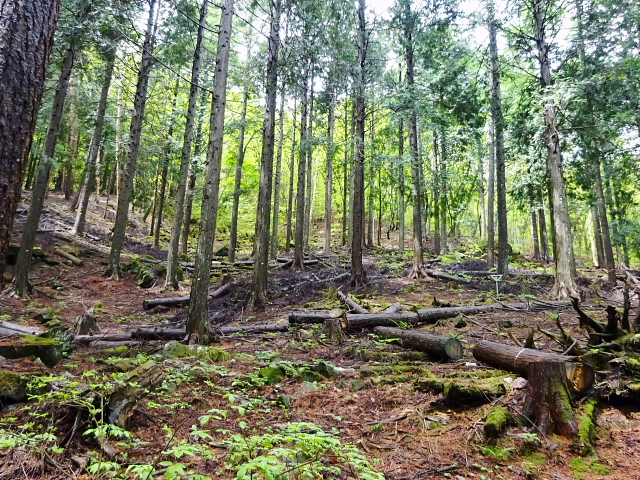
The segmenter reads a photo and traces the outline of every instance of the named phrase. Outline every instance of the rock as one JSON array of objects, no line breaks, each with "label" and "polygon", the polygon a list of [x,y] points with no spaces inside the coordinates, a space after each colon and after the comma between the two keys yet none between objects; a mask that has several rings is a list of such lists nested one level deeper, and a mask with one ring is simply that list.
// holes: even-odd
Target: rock
[{"label": "rock", "polygon": [[175,340],[166,343],[163,349],[163,356],[168,359],[176,359],[188,357],[194,357],[215,362],[228,360],[230,357],[229,353],[221,349],[204,345],[185,345]]},{"label": "rock", "polygon": [[48,338],[38,337],[28,335],[24,335],[19,337],[12,337],[4,339],[0,342],[0,355],[9,359],[15,359],[33,356],[38,357],[48,367],[52,368],[64,357],[65,347],[62,342]]},{"label": "rock", "polygon": [[290,408],[292,401],[292,397],[288,395],[279,395],[276,400],[276,404],[282,407],[283,408]]},{"label": "rock", "polygon": [[215,256],[222,257],[227,257],[229,254],[229,247],[228,245],[224,245],[218,249],[214,254]]},{"label": "rock", "polygon": [[497,326],[500,328],[513,328],[513,322],[509,320],[502,320],[497,323]]},{"label": "rock", "polygon": [[46,338],[58,341],[62,343],[63,353],[67,357],[75,348],[76,344],[74,334],[68,327],[57,320],[53,320],[46,323],[47,331],[39,335],[40,338]]},{"label": "rock", "polygon": [[272,385],[276,384],[280,382],[284,379],[286,375],[284,371],[281,367],[277,366],[268,366],[262,368],[259,372],[260,375],[267,380],[267,385]]},{"label": "rock", "polygon": [[357,379],[353,381],[348,389],[352,392],[357,392],[364,389],[368,389],[369,385],[365,382],[362,380]]},{"label": "rock", "polygon": [[26,401],[28,397],[27,394],[28,393],[27,388],[28,384],[36,375],[32,373],[22,373],[16,372],[4,371],[0,373],[0,403],[4,404],[9,403],[18,403]]},{"label": "rock", "polygon": [[97,319],[94,316],[87,314],[77,316],[75,321],[74,330],[77,335],[92,335],[100,333],[100,329],[97,323]]},{"label": "rock", "polygon": [[338,373],[333,365],[329,363],[323,361],[316,364],[309,365],[309,367],[312,371],[317,373],[328,379],[332,378],[338,375]]}]

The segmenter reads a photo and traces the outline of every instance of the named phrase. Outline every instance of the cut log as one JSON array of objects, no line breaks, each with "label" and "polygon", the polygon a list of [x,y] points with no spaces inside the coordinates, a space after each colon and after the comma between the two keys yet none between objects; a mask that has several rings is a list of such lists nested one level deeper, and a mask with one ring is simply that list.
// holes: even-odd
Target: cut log
[{"label": "cut log", "polygon": [[19,335],[32,335],[37,336],[45,332],[39,329],[21,325],[16,324],[9,322],[4,321],[0,321],[0,337],[9,336],[18,334]]},{"label": "cut log", "polygon": [[97,319],[93,316],[88,314],[84,314],[78,316],[75,321],[74,328],[74,332],[78,335],[85,335],[98,334],[100,333],[100,329],[97,323]]},{"label": "cut log", "polygon": [[[505,275],[511,277],[535,277],[554,278],[554,275],[549,273],[521,273],[511,272]],[[488,276],[495,275],[498,273],[494,271],[461,271],[457,273],[473,276]]]},{"label": "cut log", "polygon": [[[160,298],[143,301],[143,310],[149,310],[158,306],[166,306],[175,307],[188,305],[190,298],[190,294],[185,296],[166,298]],[[230,292],[236,285],[235,281],[221,286],[209,295],[209,299],[218,298]]]},{"label": "cut log", "polygon": [[338,297],[348,306],[349,306],[350,310],[354,311],[359,314],[367,314],[370,312],[363,307],[354,300],[349,296],[344,294],[342,291],[338,290],[337,293]]},{"label": "cut log", "polygon": [[77,266],[81,266],[83,262],[82,261],[82,260],[75,256],[57,247],[54,247],[54,251],[59,255],[64,258],[72,262],[73,264]]},{"label": "cut log", "polygon": [[580,393],[586,392],[593,386],[595,379],[595,373],[593,367],[581,361],[578,357],[562,355],[524,348],[488,341],[482,341],[473,348],[473,356],[478,360],[491,366],[526,376],[529,372],[529,364],[541,362],[562,362],[565,369],[565,375],[571,383],[574,390]]},{"label": "cut log", "polygon": [[93,342],[101,341],[108,342],[122,342],[131,340],[131,333],[126,333],[124,334],[108,334],[86,335],[76,335],[75,340],[78,345],[87,345]]},{"label": "cut log", "polygon": [[220,328],[220,332],[224,335],[230,335],[240,333],[246,334],[253,333],[263,333],[280,332],[284,332],[288,331],[289,327],[288,323],[280,323],[278,324],[264,324],[241,326],[229,326]]},{"label": "cut log", "polygon": [[396,302],[383,311],[382,313],[388,314],[392,314],[399,313],[402,311],[402,305],[400,302]]},{"label": "cut log", "polygon": [[461,358],[464,352],[464,349],[460,341],[452,337],[441,335],[434,335],[388,327],[376,327],[373,332],[385,339],[397,338],[401,340],[403,346],[416,350],[426,352],[436,357],[457,360]]},{"label": "cut log", "polygon": [[569,438],[575,437],[578,432],[578,427],[573,410],[569,390],[571,386],[566,374],[566,368],[564,360],[539,360],[528,364],[528,394],[524,409],[525,417],[531,420],[543,435],[554,433]]}]

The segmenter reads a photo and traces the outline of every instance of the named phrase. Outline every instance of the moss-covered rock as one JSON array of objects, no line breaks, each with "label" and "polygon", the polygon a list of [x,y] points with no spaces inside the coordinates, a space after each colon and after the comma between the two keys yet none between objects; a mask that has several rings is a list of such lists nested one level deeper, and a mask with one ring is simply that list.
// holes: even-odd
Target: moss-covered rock
[{"label": "moss-covered rock", "polygon": [[11,359],[15,359],[33,356],[38,357],[47,367],[53,367],[64,357],[65,348],[63,343],[53,339],[28,335],[24,335],[19,337],[13,337],[3,340],[0,344],[0,356]]},{"label": "moss-covered rock", "polygon": [[7,371],[2,371],[0,374],[0,404],[7,403],[17,403],[27,401],[28,385],[36,374],[30,373],[13,372]]},{"label": "moss-covered rock", "polygon": [[230,355],[227,351],[214,347],[203,345],[185,345],[175,340],[167,343],[163,349],[163,354],[165,358],[174,359],[189,357],[195,357],[204,360],[209,360],[213,362],[226,361],[230,359]]},{"label": "moss-covered rock", "polygon": [[155,275],[154,265],[140,261],[138,258],[135,258],[128,263],[124,265],[123,269],[131,273],[136,279],[140,288],[149,288],[154,285]]},{"label": "moss-covered rock", "polygon": [[328,379],[333,378],[339,374],[332,364],[327,362],[322,361],[315,364],[309,365],[309,369],[314,372],[315,372]]},{"label": "moss-covered rock", "polygon": [[281,382],[286,376],[284,369],[276,365],[271,366],[267,366],[260,369],[259,373],[261,377],[265,378],[268,385],[273,385]]},{"label": "moss-covered rock", "polygon": [[444,382],[438,379],[434,378],[425,378],[423,379],[419,379],[414,381],[413,386],[415,390],[428,393],[439,394],[444,391]]},{"label": "moss-covered rock", "polygon": [[414,361],[417,362],[424,362],[432,360],[426,352],[414,351],[390,351],[375,349],[376,350],[363,348],[359,349],[354,347],[347,347],[346,352],[351,356],[359,360],[386,363],[397,363]]},{"label": "moss-covered rock", "polygon": [[498,377],[483,379],[435,379],[431,378],[421,379],[414,381],[414,390],[436,394],[443,393],[445,401],[449,406],[467,406],[480,405],[491,401],[507,393],[510,388],[503,378]]}]

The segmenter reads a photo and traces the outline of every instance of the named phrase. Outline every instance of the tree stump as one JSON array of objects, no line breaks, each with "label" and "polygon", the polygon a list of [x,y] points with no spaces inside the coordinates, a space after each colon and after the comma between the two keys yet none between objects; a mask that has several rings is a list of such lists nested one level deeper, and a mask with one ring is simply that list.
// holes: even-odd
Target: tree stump
[{"label": "tree stump", "polygon": [[567,438],[574,438],[578,432],[578,425],[572,408],[565,363],[561,361],[540,361],[529,363],[528,368],[528,379],[529,383],[527,400],[524,411],[526,417],[534,423],[543,435],[554,433]]}]

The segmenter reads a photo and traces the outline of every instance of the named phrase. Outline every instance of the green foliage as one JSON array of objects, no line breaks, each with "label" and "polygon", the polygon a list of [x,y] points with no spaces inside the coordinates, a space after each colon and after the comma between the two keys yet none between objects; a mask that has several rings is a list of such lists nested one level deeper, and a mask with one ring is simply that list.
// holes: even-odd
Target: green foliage
[{"label": "green foliage", "polygon": [[283,478],[287,474],[295,474],[297,478],[308,479],[339,476],[345,472],[357,472],[358,478],[365,480],[383,480],[384,476],[380,473],[376,472],[366,458],[352,445],[344,445],[337,436],[327,433],[315,424],[304,422],[288,423],[281,426],[279,431],[262,435],[247,437],[240,435],[233,435],[224,442],[230,453],[228,462],[232,469],[236,470],[236,480],[252,479],[257,474],[271,480]]}]

